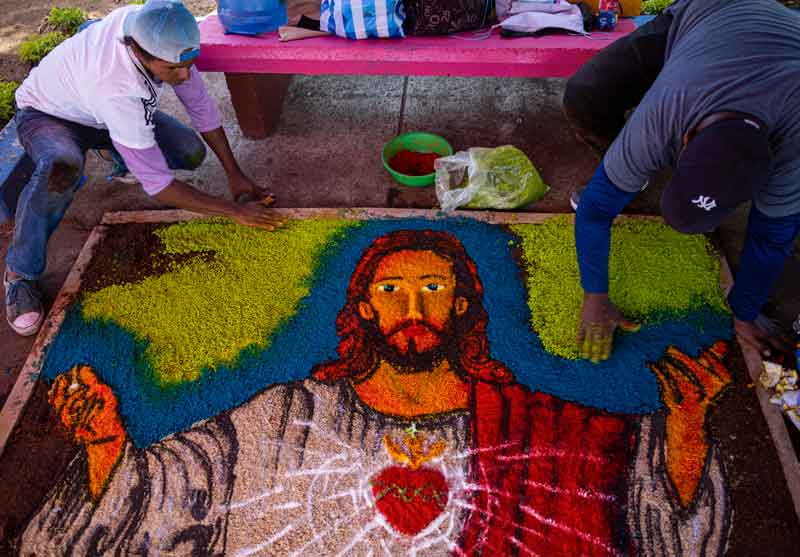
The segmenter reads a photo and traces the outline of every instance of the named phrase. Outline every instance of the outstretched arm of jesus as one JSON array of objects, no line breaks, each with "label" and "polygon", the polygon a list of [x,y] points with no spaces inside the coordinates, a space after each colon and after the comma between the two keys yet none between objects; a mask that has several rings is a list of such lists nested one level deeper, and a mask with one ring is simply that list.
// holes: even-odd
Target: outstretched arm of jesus
[{"label": "outstretched arm of jesus", "polygon": [[50,399],[69,435],[83,447],[29,523],[20,542],[21,554],[52,555],[82,554],[221,554],[224,549],[228,510],[233,489],[238,452],[237,432],[227,412],[197,423],[186,431],[174,434],[146,448],[137,448],[126,434],[114,394],[89,367],[79,366],[58,377],[52,386]]},{"label": "outstretched arm of jesus", "polygon": [[636,457],[629,479],[628,500],[628,519],[630,531],[636,545],[636,554],[645,557],[668,555],[703,555],[720,554],[725,546],[730,528],[731,505],[719,451],[707,437],[706,420],[712,403],[730,382],[730,376],[722,362],[727,350],[726,343],[717,343],[694,359],[674,348],[669,348],[661,359],[651,366],[659,382],[665,407],[663,411],[642,418],[637,434]]},{"label": "outstretched arm of jesus", "polygon": [[99,499],[110,475],[122,454],[127,438],[118,413],[117,399],[109,387],[101,382],[88,366],[75,366],[69,372],[59,375],[54,382],[49,392],[49,401],[58,416],[61,424],[73,441],[85,447],[88,465],[89,493],[94,500]]},{"label": "outstretched arm of jesus", "polygon": [[731,382],[731,376],[722,361],[729,350],[726,342],[718,342],[694,359],[674,347],[668,348],[664,357],[656,363],[649,366],[658,380],[664,404],[667,408],[666,423],[666,447],[667,471],[684,508],[688,508],[693,500],[705,469],[709,450],[706,422],[712,403]]}]

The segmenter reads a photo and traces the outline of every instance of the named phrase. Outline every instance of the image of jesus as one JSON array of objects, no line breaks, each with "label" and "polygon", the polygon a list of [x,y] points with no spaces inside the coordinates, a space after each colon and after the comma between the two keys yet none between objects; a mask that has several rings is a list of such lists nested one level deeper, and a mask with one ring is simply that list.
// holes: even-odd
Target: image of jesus
[{"label": "image of jesus", "polygon": [[454,234],[427,230],[399,230],[376,238],[355,265],[337,321],[338,359],[315,366],[304,380],[269,386],[248,401],[143,448],[136,448],[127,436],[114,393],[89,367],[79,365],[55,379],[49,396],[63,425],[83,448],[35,514],[20,539],[20,555],[158,554],[179,555],[493,555],[718,555],[725,549],[731,513],[720,456],[704,430],[711,403],[732,379],[723,365],[726,347],[719,342],[694,359],[671,347],[651,368],[661,387],[664,409],[646,416],[614,414],[533,391],[516,381],[512,370],[491,357],[483,288],[476,265]]}]

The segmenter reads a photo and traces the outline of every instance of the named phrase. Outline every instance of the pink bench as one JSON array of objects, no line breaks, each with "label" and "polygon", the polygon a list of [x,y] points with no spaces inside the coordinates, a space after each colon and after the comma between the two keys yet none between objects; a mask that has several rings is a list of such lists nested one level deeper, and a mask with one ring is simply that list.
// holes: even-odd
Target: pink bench
[{"label": "pink bench", "polygon": [[568,77],[595,54],[613,41],[633,31],[636,26],[632,20],[623,19],[612,34],[596,34],[593,38],[561,35],[552,35],[539,38],[502,39],[497,32],[485,40],[466,40],[450,37],[410,37],[394,40],[372,40],[352,41],[335,37],[320,37],[280,43],[276,33],[266,34],[257,38],[226,34],[217,16],[210,16],[201,23],[201,55],[196,64],[201,71],[224,72],[240,127],[245,135],[252,138],[264,138],[269,134],[279,118],[284,97],[292,74],[349,74],[483,77]]}]

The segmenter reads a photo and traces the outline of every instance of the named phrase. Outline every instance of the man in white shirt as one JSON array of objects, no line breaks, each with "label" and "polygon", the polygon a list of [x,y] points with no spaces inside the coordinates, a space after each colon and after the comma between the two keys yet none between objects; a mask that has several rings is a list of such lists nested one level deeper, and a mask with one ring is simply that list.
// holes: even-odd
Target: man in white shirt
[{"label": "man in white shirt", "polygon": [[[142,184],[145,191],[161,203],[209,215],[227,216],[244,225],[272,229],[281,223],[265,209],[275,201],[242,173],[231,151],[217,107],[210,98],[194,63],[200,52],[200,33],[195,19],[181,2],[173,0],[150,0],[143,6],[121,7],[58,46],[34,69],[16,92],[16,120],[20,141],[36,167],[18,202],[13,239],[9,247],[3,279],[8,324],[20,335],[36,334],[45,316],[36,282],[45,269],[47,242],[83,182],[83,168],[87,149],[110,149]],[[193,125],[221,161],[235,202],[210,196],[175,178],[170,169],[195,169],[202,163],[207,149],[195,132],[157,109],[164,83],[171,85],[188,112]]]}]

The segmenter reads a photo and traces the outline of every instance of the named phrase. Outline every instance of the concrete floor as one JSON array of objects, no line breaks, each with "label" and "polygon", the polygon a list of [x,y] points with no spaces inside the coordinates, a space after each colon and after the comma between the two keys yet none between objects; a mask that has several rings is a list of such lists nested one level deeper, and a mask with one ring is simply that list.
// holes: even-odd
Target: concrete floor
[{"label": "concrete floor", "polygon": [[[587,149],[574,138],[559,108],[564,80],[371,77],[359,76],[297,76],[292,83],[278,130],[268,139],[254,142],[240,136],[224,79],[219,73],[205,75],[211,94],[218,99],[232,146],[243,168],[254,180],[276,193],[278,207],[432,207],[436,203],[433,188],[415,189],[397,186],[380,164],[381,146],[400,131],[423,130],[441,134],[458,150],[474,146],[516,145],[528,154],[552,189],[545,199],[527,210],[566,213],[569,193],[589,180],[597,162]],[[47,272],[42,281],[48,303],[52,301],[89,232],[106,211],[146,209],[157,207],[136,185],[109,184],[104,180],[108,165],[90,153],[87,168],[89,183],[77,196],[61,227],[51,238]],[[788,325],[800,311],[800,246],[798,242],[767,310]],[[0,404],[6,399],[33,341],[19,338],[8,328],[3,314],[0,329]],[[715,236],[735,270],[739,252],[744,236],[746,216],[745,208],[725,223]],[[224,173],[215,158],[210,155],[198,172],[181,176],[208,193],[227,195]],[[657,213],[662,180],[653,180],[653,184],[631,207],[632,212]],[[171,92],[167,94],[161,108],[186,120],[184,113]],[[0,227],[0,257],[4,257],[11,230]]]}]

